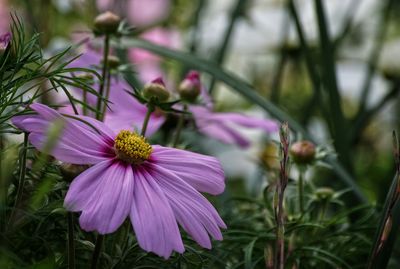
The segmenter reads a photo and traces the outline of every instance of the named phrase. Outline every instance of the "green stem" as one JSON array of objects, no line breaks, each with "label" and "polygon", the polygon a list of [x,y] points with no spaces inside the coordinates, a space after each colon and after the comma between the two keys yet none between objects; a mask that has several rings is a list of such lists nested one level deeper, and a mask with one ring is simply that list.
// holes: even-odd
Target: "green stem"
[{"label": "green stem", "polygon": [[[108,100],[110,92],[111,75],[111,73],[109,69],[107,73],[106,89],[105,100]],[[107,104],[104,104],[101,116],[101,119],[104,119],[107,107]]]},{"label": "green stem", "polygon": [[185,103],[183,109],[184,113],[181,114],[178,121],[176,132],[173,144],[173,147],[176,147],[178,144],[180,139],[180,135],[183,127],[184,126],[185,114],[186,110],[187,112],[187,106]]},{"label": "green stem", "polygon": [[75,269],[75,255],[74,236],[73,216],[73,214],[72,212],[68,212],[67,214],[68,222],[68,268],[71,269]]},{"label": "green stem", "polygon": [[101,114],[102,100],[104,93],[104,89],[108,64],[108,58],[110,41],[110,37],[107,33],[105,36],[104,43],[103,61],[102,74],[102,80],[100,81],[99,90],[99,96],[97,100],[97,104],[96,119],[100,120],[101,118]]},{"label": "green stem", "polygon": [[87,92],[85,89],[83,92],[83,103],[86,105],[83,105],[82,110],[84,116],[87,116],[87,106],[86,108],[87,102]]},{"label": "green stem", "polygon": [[9,221],[9,225],[13,220],[15,216],[16,210],[16,209],[19,205],[21,201],[24,187],[24,184],[26,172],[26,162],[28,143],[28,133],[24,132],[24,139],[21,158],[20,163],[19,177],[17,193],[15,202],[14,207],[11,213]]},{"label": "green stem", "polygon": [[149,103],[147,106],[148,108],[143,124],[141,132],[142,137],[143,136],[145,136],[148,124],[151,114],[155,109],[154,105]]},{"label": "green stem", "polygon": [[304,212],[304,203],[303,182],[303,172],[301,171],[299,172],[298,187],[298,194],[299,200],[300,212],[302,216]]},{"label": "green stem", "polygon": [[96,241],[95,247],[92,258],[91,269],[96,269],[97,267],[98,261],[100,257],[101,250],[103,241],[105,236],[101,234],[98,234]]}]

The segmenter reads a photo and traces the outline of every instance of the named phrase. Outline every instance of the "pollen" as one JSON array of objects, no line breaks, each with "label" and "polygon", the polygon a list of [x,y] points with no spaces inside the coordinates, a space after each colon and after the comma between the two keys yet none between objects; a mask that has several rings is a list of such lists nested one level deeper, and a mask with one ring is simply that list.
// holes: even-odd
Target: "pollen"
[{"label": "pollen", "polygon": [[122,130],[115,139],[114,149],[118,158],[126,162],[134,164],[139,164],[150,158],[149,157],[152,152],[152,148],[150,144],[146,141],[145,137],[138,135],[137,133],[126,130]]}]

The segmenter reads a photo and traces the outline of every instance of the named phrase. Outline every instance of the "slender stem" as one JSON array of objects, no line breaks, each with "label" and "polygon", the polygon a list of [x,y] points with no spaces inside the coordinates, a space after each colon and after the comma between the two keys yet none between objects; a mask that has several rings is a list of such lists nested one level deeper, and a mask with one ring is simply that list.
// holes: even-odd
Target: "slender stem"
[{"label": "slender stem", "polygon": [[[110,92],[111,77],[111,73],[109,69],[107,73],[106,89],[105,100],[108,100]],[[101,116],[101,119],[104,119],[107,107],[107,104],[104,104]]]},{"label": "slender stem", "polygon": [[25,179],[26,171],[26,160],[27,156],[28,140],[28,133],[24,132],[24,139],[21,158],[20,163],[19,177],[17,193],[15,202],[14,207],[12,210],[9,221],[9,225],[13,220],[15,216],[16,210],[16,209],[19,205],[21,201],[23,192]]},{"label": "slender stem", "polygon": [[101,250],[103,241],[105,236],[101,234],[98,234],[96,241],[95,247],[92,258],[91,269],[96,269],[97,267],[98,261],[100,257]]},{"label": "slender stem", "polygon": [[276,189],[274,207],[275,211],[276,231],[275,253],[274,260],[274,269],[284,269],[285,263],[285,224],[284,209],[283,205],[284,201],[284,194],[286,187],[288,183],[288,177],[289,145],[290,144],[289,129],[287,123],[283,123],[280,129],[280,153],[281,157],[280,166],[280,176],[277,185]]},{"label": "slender stem", "polygon": [[73,213],[72,212],[68,212],[67,214],[68,222],[68,269],[75,269],[75,254],[74,235],[73,217]]},{"label": "slender stem", "polygon": [[183,109],[184,113],[181,114],[178,121],[175,137],[174,138],[173,147],[176,147],[178,144],[180,139],[180,135],[183,127],[184,126],[185,114],[187,110],[187,106],[185,103]]},{"label": "slender stem", "polygon": [[100,119],[101,118],[101,114],[102,100],[104,93],[104,89],[108,64],[108,58],[110,41],[110,37],[107,33],[105,36],[104,43],[103,61],[102,74],[102,80],[100,81],[99,90],[99,96],[97,100],[97,104],[96,119]]},{"label": "slender stem", "polygon": [[300,211],[301,215],[303,215],[304,209],[304,204],[303,183],[303,171],[300,170],[299,174],[298,185],[298,193],[299,201]]},{"label": "slender stem", "polygon": [[149,103],[148,106],[147,104],[148,109],[146,113],[142,128],[141,133],[142,136],[145,136],[148,124],[151,114],[154,110],[155,109],[154,105],[153,105]]},{"label": "slender stem", "polygon": [[85,89],[83,92],[83,103],[86,105],[83,105],[82,111],[84,116],[87,116],[87,106],[86,108],[87,100],[87,92]]}]

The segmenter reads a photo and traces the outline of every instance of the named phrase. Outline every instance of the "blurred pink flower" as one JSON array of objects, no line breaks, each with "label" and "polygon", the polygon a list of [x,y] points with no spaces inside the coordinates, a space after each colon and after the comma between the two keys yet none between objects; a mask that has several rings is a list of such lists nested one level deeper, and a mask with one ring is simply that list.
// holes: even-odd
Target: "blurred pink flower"
[{"label": "blurred pink flower", "polygon": [[9,44],[12,38],[12,34],[9,32],[6,33],[2,35],[0,35],[0,50],[5,50]]},{"label": "blurred pink flower", "polygon": [[[244,148],[250,146],[250,141],[236,129],[240,127],[263,130],[267,133],[276,132],[280,126],[275,121],[268,119],[256,118],[238,113],[234,113],[230,112],[226,113],[222,112],[214,112],[212,100],[210,96],[204,88],[201,89],[201,96],[203,105],[189,105],[188,108],[192,114],[199,132],[227,144],[235,144]],[[199,74],[195,71],[190,71],[184,80],[191,81],[195,87],[196,86],[201,87]]]},{"label": "blurred pink flower", "polygon": [[97,8],[101,11],[111,10],[127,17],[132,24],[137,27],[143,27],[153,25],[166,19],[170,12],[170,7],[171,5],[170,0],[127,0],[125,4],[121,4],[115,0],[97,0]]},{"label": "blurred pink flower", "polygon": [[38,113],[34,115],[15,116],[12,121],[17,127],[29,133],[29,141],[41,151],[46,143],[49,126],[55,121],[63,121],[64,127],[56,145],[50,153],[60,161],[75,164],[88,164],[93,165],[73,180],[66,195],[64,203],[65,208],[70,211],[82,212],[79,221],[81,228],[86,231],[96,231],[101,234],[115,233],[129,215],[140,247],[164,257],[168,258],[174,250],[180,253],[185,251],[179,231],[178,222],[202,247],[211,248],[210,234],[215,240],[222,240],[220,229],[226,226],[214,208],[200,192],[205,192],[216,195],[222,193],[225,187],[223,171],[218,159],[192,152],[148,144],[144,138],[132,132],[122,131],[117,135],[103,123],[88,117],[80,117],[76,119],[65,117],[49,107],[39,104],[33,104],[29,107]]},{"label": "blurred pink flower", "polygon": [[171,6],[170,0],[130,0],[127,4],[128,17],[131,23],[135,26],[141,27],[151,25],[159,22],[167,18],[170,12],[170,4]]},{"label": "blurred pink flower", "polygon": [[10,27],[10,12],[9,7],[7,2],[9,2],[6,0],[0,0],[0,33],[9,31]]},{"label": "blurred pink flower", "polygon": [[[158,56],[150,52],[143,49],[136,48],[129,50],[129,57],[131,61],[135,66],[138,72],[140,78],[142,82],[146,82],[151,80],[155,77],[163,76],[164,73],[161,67],[161,58]],[[181,48],[181,38],[179,33],[177,30],[158,27],[159,28],[154,28],[142,34],[141,37],[142,38],[157,45],[159,45],[174,49]]]}]

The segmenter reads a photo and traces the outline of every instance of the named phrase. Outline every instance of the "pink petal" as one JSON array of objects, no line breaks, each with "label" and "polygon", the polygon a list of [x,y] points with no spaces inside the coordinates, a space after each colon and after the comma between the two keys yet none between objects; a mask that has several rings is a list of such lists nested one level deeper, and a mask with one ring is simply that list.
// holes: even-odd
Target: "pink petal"
[{"label": "pink petal", "polygon": [[274,132],[278,131],[279,127],[278,123],[272,120],[257,118],[237,113],[213,113],[214,119],[223,121],[228,122],[232,124],[236,124],[244,127],[251,128],[263,129],[267,132]]},{"label": "pink petal", "polygon": [[64,125],[56,144],[51,153],[56,159],[66,162],[76,164],[94,164],[113,157],[114,153],[112,149],[113,144],[113,140],[110,136],[110,130],[100,122],[84,117],[80,120],[87,121],[95,126],[90,126],[79,120],[64,117],[54,110],[44,105],[35,103],[29,106],[39,114],[37,115],[27,115],[14,117],[12,120],[16,126],[30,133],[29,138],[31,143],[40,150],[43,150],[48,138],[48,133],[49,127],[57,121],[62,121]]},{"label": "pink petal", "polygon": [[64,202],[65,207],[69,210],[74,211],[82,211],[80,218],[80,225],[83,230],[88,231],[97,231],[101,234],[111,233],[117,230],[122,224],[129,214],[133,198],[133,193],[134,181],[132,167],[128,164],[113,160],[108,160],[100,163],[88,169],[75,179],[72,182]]},{"label": "pink petal", "polygon": [[198,191],[205,192],[215,195],[223,192],[225,187],[224,177],[224,173],[220,163],[216,158],[183,150],[175,149],[154,145],[151,157],[151,162],[172,171],[179,177]]},{"label": "pink petal", "polygon": [[216,240],[222,240],[222,236],[219,227],[226,228],[226,226],[212,205],[197,191],[183,180],[176,174],[176,170],[170,170],[160,165],[150,164],[146,164],[148,170],[158,184],[162,189],[168,199],[171,206],[178,221],[187,232],[202,246],[206,248],[211,248],[211,244],[208,233]]},{"label": "pink petal", "polygon": [[140,247],[147,251],[150,251],[166,258],[170,256],[173,250],[183,254],[184,248],[175,217],[168,200],[165,196],[160,186],[156,183],[154,178],[141,167],[135,167],[134,173],[135,179],[134,197],[131,209],[130,216],[136,235]]},{"label": "pink petal", "polygon": [[160,21],[164,19],[168,16],[170,7],[170,0],[129,0],[127,9],[129,18],[132,23],[136,26],[144,26],[153,24]]},{"label": "pink petal", "polygon": [[244,148],[249,146],[250,142],[239,132],[235,130],[239,126],[264,130],[267,133],[278,131],[278,125],[275,121],[264,119],[255,118],[237,113],[220,113],[214,112],[205,107],[197,106],[190,106],[190,110],[192,113],[199,131],[207,135],[227,144],[236,144],[239,146]]}]

